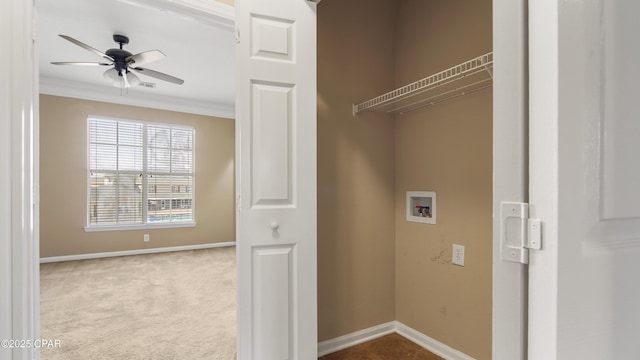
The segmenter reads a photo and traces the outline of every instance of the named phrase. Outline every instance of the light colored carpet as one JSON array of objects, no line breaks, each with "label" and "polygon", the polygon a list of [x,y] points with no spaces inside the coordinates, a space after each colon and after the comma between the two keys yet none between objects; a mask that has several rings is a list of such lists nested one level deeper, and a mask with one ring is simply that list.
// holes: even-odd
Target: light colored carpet
[{"label": "light colored carpet", "polygon": [[62,340],[60,349],[42,349],[41,358],[45,360],[154,359],[206,359],[227,360],[236,359],[236,270],[235,247],[211,249],[54,263],[41,265],[41,338]]}]

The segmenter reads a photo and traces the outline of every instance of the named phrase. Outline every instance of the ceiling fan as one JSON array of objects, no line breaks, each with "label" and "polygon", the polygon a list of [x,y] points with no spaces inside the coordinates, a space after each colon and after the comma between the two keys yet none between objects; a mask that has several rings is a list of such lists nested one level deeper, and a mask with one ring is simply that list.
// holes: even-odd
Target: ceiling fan
[{"label": "ceiling fan", "polygon": [[161,72],[141,67],[141,66],[164,58],[166,55],[158,50],[151,50],[142,52],[134,55],[123,49],[123,45],[129,44],[129,38],[123,35],[113,34],[113,40],[119,44],[119,49],[115,48],[102,52],[67,35],[58,35],[61,37],[109,61],[107,62],[51,62],[51,64],[58,65],[89,66],[109,66],[110,68],[104,72],[103,76],[115,86],[120,87],[128,87],[140,85],[140,80],[134,73],[146,75],[161,80],[180,85],[184,83],[184,80]]}]

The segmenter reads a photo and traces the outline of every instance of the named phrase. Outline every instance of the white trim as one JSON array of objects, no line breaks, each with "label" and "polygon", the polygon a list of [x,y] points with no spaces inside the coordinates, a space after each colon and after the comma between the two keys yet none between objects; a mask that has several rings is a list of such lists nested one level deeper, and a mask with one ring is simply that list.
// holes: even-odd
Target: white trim
[{"label": "white trim", "polygon": [[383,336],[389,334],[396,332],[396,321],[390,321],[392,322],[385,323],[335,338],[318,343],[318,356],[322,356],[360,344]]},{"label": "white trim", "polygon": [[500,204],[505,201],[514,202],[528,202],[528,126],[527,122],[528,86],[528,62],[527,53],[528,5],[533,1],[521,0],[493,0],[493,32],[494,64],[493,107],[493,199],[492,304],[492,358],[496,360],[523,360],[527,358],[527,266],[520,264],[501,260],[500,227]]},{"label": "white trim", "polygon": [[149,8],[166,12],[166,11],[173,12],[179,15],[186,16],[207,24],[229,29],[234,29],[235,23],[235,7],[217,1],[203,0],[119,0],[134,5]]},{"label": "white trim", "polygon": [[[37,255],[39,251],[38,167],[39,155],[38,149],[37,80],[38,68],[36,58],[33,1],[11,0],[0,3],[0,36],[5,50],[0,55],[0,128],[2,132],[0,139],[3,154],[0,158],[0,183],[3,189],[0,198],[0,247],[3,251],[0,257],[3,273],[0,277],[0,311],[1,316],[0,333],[3,339],[18,339],[31,340],[39,338],[39,268]],[[0,358],[18,360],[38,359],[38,349],[14,349],[0,348]]]},{"label": "white trim", "polygon": [[[223,3],[219,1],[203,0],[177,0],[179,1],[174,1],[185,8],[193,9],[191,10],[195,11],[202,12],[209,14],[213,14],[219,17],[229,20],[233,24],[235,24],[235,7]],[[183,11],[185,14],[189,11]]]},{"label": "white trim", "polygon": [[136,225],[99,225],[85,226],[84,228],[85,232],[119,231],[136,230],[159,229],[181,228],[196,227],[197,222],[171,222],[173,223],[159,224],[154,224],[152,223]]},{"label": "white trim", "polygon": [[[12,142],[11,130],[13,123],[11,107],[17,100],[12,93],[10,70],[12,63],[11,52],[4,51],[0,58],[0,99],[2,99],[2,106],[0,106],[0,186],[3,190],[0,194],[0,318],[7,321],[0,321],[0,339],[12,339],[12,294],[13,290],[12,279],[12,258],[11,254],[12,242],[12,211],[13,207],[9,189],[12,185],[12,163],[15,157],[11,150]],[[11,6],[15,6],[15,2],[3,1],[0,5],[0,42],[6,45],[15,47],[11,35]],[[0,348],[0,358],[4,359],[10,356],[10,350]]]},{"label": "white trim", "polygon": [[142,124],[152,126],[169,127],[178,129],[185,130],[195,131],[195,127],[191,125],[174,124],[170,122],[154,121],[142,120],[138,119],[126,118],[114,116],[104,116],[100,115],[88,114],[87,116],[87,120],[93,119],[100,120],[109,120],[113,121],[124,122],[132,124]]},{"label": "white trim", "polygon": [[399,322],[396,322],[396,332],[406,338],[423,347],[431,352],[448,360],[473,360],[475,359],[434,339],[422,333]]},{"label": "white trim", "polygon": [[[590,99],[592,88],[584,81],[590,76],[604,80],[606,75],[598,69],[592,73],[584,65],[591,60],[581,58],[582,54],[588,54],[594,62],[600,55],[598,50],[605,39],[599,38],[592,43],[585,42],[587,34],[601,35],[595,30],[582,33],[581,26],[596,25],[604,31],[605,27],[602,19],[586,22],[589,17],[600,15],[605,2],[595,2],[591,5],[565,6],[554,0],[528,1],[529,24],[528,28],[529,40],[529,189],[530,217],[542,219],[543,251],[531,251],[528,269],[528,330],[527,359],[563,359],[562,352],[580,345],[568,339],[584,339],[584,346],[594,349],[599,349],[600,340],[609,336],[608,323],[601,331],[588,332],[578,328],[581,324],[571,322],[576,329],[570,332],[565,323],[559,323],[559,305],[571,306],[568,304],[558,298],[560,291],[566,293],[579,289],[579,285],[596,269],[585,264],[597,264],[588,260],[582,265],[583,253],[570,254],[563,251],[572,251],[577,234],[569,230],[581,225],[586,225],[586,212],[577,209],[576,215],[560,215],[559,206],[568,206],[570,201],[579,201],[585,194],[575,195],[588,183],[600,179],[590,175],[602,169],[591,168],[595,164],[588,160],[593,156],[592,146],[585,146],[583,150],[582,164],[563,168],[561,179],[560,158],[570,159],[573,150],[559,150],[564,146],[583,146],[580,142],[571,141],[565,145],[559,144],[559,139],[570,140],[576,139],[567,133],[567,124],[560,128],[561,123],[578,124],[583,121],[585,126],[600,126],[590,120],[598,111],[597,104],[588,104],[588,108],[580,112],[575,106],[583,107],[583,103],[575,102],[578,98]],[[570,185],[564,182],[571,179],[575,171],[584,171],[582,166],[589,167],[585,183],[577,185],[579,190],[566,191],[560,198],[559,188],[569,189]],[[590,308],[594,303],[587,301],[573,307],[565,320],[576,319],[578,315]],[[561,94],[561,78],[576,83],[575,94]],[[610,355],[618,352],[613,348],[624,344],[617,338],[614,342],[604,341],[611,350]],[[571,287],[560,289],[559,267],[563,269],[563,278]],[[608,316],[604,312],[601,317],[585,317],[585,319],[606,321]],[[590,354],[592,358],[611,358],[597,351]],[[597,192],[590,195],[598,208]],[[575,128],[578,139],[585,128]],[[612,282],[609,296],[616,297]],[[561,218],[568,221],[568,225],[557,223]],[[566,23],[575,21],[584,22],[570,26]],[[603,140],[599,134],[593,145]],[[615,276],[613,263],[611,269],[609,276]],[[560,238],[560,227],[567,236]],[[593,326],[605,325],[594,320]],[[615,264],[622,270],[626,264]],[[617,358],[624,358],[622,350]],[[560,30],[560,20],[565,27]],[[574,120],[575,115],[584,119]],[[559,337],[559,330],[566,331]],[[571,44],[559,41],[571,40]],[[561,71],[560,65],[568,66]],[[568,64],[568,59],[576,59]],[[562,346],[558,342],[563,337]],[[565,71],[576,76],[564,74]],[[569,51],[577,54],[570,56]]]},{"label": "white trim", "polygon": [[148,254],[181,251],[206,249],[224,247],[231,247],[237,244],[233,242],[208,243],[210,244],[191,245],[168,247],[120,251],[96,253],[72,255],[41,258],[39,263],[47,263],[82,260],[113,257]]},{"label": "white trim", "polygon": [[113,89],[96,85],[92,85],[73,81],[44,77],[40,77],[40,94],[49,95],[110,103],[149,108],[187,113],[231,119],[235,119],[235,104],[218,103],[207,101],[199,101],[158,95],[140,94],[131,93],[126,96],[120,96],[119,92],[109,91]]},{"label": "white trim", "polygon": [[442,357],[447,360],[473,360],[475,359],[434,339],[424,334],[397,321],[392,321],[375,326],[318,343],[318,356],[323,356],[329,354],[393,333],[397,333],[437,355]]}]

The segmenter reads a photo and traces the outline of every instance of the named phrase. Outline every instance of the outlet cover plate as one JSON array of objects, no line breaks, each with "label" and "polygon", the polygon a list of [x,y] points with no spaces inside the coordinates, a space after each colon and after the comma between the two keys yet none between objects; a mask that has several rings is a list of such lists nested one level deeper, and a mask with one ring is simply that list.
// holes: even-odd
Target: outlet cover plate
[{"label": "outlet cover plate", "polygon": [[452,263],[455,265],[464,266],[464,256],[465,251],[464,246],[455,244],[453,244],[453,248]]}]

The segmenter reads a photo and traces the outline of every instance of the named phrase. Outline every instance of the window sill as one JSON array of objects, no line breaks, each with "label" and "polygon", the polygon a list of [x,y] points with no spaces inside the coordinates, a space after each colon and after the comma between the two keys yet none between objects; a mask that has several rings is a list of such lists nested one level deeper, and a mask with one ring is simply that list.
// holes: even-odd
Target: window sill
[{"label": "window sill", "polygon": [[126,225],[100,225],[88,226],[84,227],[85,232],[119,231],[136,230],[159,229],[184,228],[195,227],[197,222],[182,222],[180,223],[156,224],[148,224]]}]

